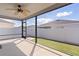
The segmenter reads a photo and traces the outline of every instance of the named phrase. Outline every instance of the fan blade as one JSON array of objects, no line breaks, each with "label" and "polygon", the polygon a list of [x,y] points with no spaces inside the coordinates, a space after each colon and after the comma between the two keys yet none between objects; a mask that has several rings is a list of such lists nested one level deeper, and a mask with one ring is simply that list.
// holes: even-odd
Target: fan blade
[{"label": "fan blade", "polygon": [[25,9],[26,12],[31,12],[29,10]]},{"label": "fan blade", "polygon": [[7,10],[17,10],[19,4],[18,3],[14,3],[11,8],[4,9]]},{"label": "fan blade", "polygon": [[13,8],[18,8],[18,5],[21,5],[18,3],[14,3]]},{"label": "fan blade", "polygon": [[18,12],[16,10],[14,14],[17,15],[18,15]]},{"label": "fan blade", "polygon": [[25,18],[28,14],[28,12],[24,11],[22,12],[24,13],[22,13]]},{"label": "fan blade", "polygon": [[22,9],[25,11],[29,13],[30,11],[27,9]]},{"label": "fan blade", "polygon": [[14,10],[12,11],[17,10],[17,9],[12,8],[14,9],[9,8],[4,10]]}]

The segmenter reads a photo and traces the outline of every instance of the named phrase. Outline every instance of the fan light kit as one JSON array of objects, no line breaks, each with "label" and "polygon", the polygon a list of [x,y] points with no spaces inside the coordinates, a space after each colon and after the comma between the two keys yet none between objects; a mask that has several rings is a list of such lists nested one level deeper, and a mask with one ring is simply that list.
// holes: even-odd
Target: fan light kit
[{"label": "fan light kit", "polygon": [[14,14],[20,18],[20,17],[24,17],[27,16],[27,15],[30,11],[27,9],[23,8],[23,6],[19,4],[17,4],[17,7],[13,8],[9,8],[5,10],[14,11],[16,12]]}]

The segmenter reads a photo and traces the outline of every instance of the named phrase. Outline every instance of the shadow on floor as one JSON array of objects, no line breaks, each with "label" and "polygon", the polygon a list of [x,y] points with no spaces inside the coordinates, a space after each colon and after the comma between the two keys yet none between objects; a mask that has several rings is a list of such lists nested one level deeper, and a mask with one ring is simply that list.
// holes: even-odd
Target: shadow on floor
[{"label": "shadow on floor", "polygon": [[30,56],[33,56],[36,46],[36,43],[35,43],[30,54]]}]

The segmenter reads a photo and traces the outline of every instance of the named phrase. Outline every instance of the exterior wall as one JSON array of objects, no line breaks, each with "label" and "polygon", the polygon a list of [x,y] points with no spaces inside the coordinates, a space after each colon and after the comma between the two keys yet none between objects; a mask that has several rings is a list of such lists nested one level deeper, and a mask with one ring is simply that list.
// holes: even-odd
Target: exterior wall
[{"label": "exterior wall", "polygon": [[[53,28],[53,27],[49,29],[39,28],[38,29],[38,37],[40,37],[50,39],[64,42],[69,43],[75,44],[79,45],[79,24],[68,24],[70,25],[65,25],[64,28]],[[33,31],[35,30],[34,27],[28,27],[28,35],[33,36],[34,36],[35,32]]]}]

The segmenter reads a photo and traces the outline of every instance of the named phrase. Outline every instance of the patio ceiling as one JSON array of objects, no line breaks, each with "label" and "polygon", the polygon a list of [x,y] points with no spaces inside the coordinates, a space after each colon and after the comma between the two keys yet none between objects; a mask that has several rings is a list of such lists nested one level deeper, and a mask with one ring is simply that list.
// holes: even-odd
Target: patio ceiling
[{"label": "patio ceiling", "polygon": [[[58,8],[62,7],[69,4],[70,3],[17,3],[19,4],[15,3],[0,3],[0,18],[12,19],[17,20],[21,20],[30,18],[34,16],[40,15],[42,13],[46,12],[50,10],[54,10]],[[13,11],[15,10],[7,10],[10,9],[16,9],[17,7],[15,6],[20,5],[24,8],[28,10],[29,10],[29,12],[23,16],[22,15],[18,16],[18,14],[14,14],[18,11],[17,10]]]}]

